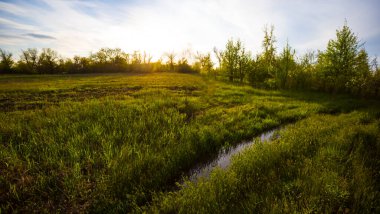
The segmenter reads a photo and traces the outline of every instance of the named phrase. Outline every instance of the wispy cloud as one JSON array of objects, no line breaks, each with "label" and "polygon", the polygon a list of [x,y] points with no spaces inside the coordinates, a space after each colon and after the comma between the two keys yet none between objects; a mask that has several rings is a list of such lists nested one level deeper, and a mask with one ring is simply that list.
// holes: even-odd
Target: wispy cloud
[{"label": "wispy cloud", "polygon": [[0,34],[0,39],[25,39],[25,37],[16,35],[8,34]]},{"label": "wispy cloud", "polygon": [[13,2],[0,2],[0,30],[3,35],[11,35],[15,37],[0,37],[0,46],[12,50],[19,50],[26,47],[51,47],[57,50],[65,56],[71,56],[75,54],[85,55],[102,47],[119,47],[127,51],[140,50],[146,50],[158,58],[164,51],[172,51],[179,52],[183,49],[188,48],[201,51],[211,51],[214,46],[222,48],[228,38],[241,38],[248,48],[254,53],[261,51],[262,29],[265,24],[274,24],[279,48],[287,41],[301,53],[311,49],[324,49],[329,39],[334,38],[336,29],[342,26],[345,19],[363,41],[367,41],[366,46],[371,55],[380,54],[379,45],[380,29],[377,22],[380,18],[378,11],[380,4],[375,0],[330,0],[308,1],[294,0],[284,1],[234,0],[189,0],[177,1],[173,0],[137,1],[62,1],[34,0],[27,2],[17,0]]},{"label": "wispy cloud", "polygon": [[28,34],[24,34],[27,36],[39,39],[55,39],[57,38],[47,35],[42,34],[30,33],[26,33]]},{"label": "wispy cloud", "polygon": [[0,16],[0,27],[3,29],[23,30],[33,30],[37,29],[33,26],[26,24],[25,24],[10,20],[11,19],[1,18]]}]

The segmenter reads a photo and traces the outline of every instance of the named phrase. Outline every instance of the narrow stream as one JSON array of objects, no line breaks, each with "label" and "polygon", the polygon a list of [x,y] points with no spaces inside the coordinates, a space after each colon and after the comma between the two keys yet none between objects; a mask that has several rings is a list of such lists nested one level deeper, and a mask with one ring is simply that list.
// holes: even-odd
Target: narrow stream
[{"label": "narrow stream", "polygon": [[[195,182],[198,178],[203,177],[208,177],[213,169],[216,167],[219,167],[223,169],[227,168],[230,164],[232,156],[240,152],[248,147],[254,143],[254,140],[250,141],[244,141],[234,147],[231,147],[226,149],[222,149],[214,159],[204,162],[199,164],[189,171],[188,177],[190,181]],[[260,135],[259,136],[262,142],[271,140],[276,132],[276,131],[280,129],[281,128],[276,128],[265,132]]]}]

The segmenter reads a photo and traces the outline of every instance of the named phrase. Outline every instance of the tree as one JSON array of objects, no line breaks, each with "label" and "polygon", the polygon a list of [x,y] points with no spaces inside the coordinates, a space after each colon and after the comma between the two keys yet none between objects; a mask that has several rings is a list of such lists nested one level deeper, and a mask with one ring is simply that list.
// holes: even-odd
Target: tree
[{"label": "tree", "polygon": [[277,84],[279,88],[285,88],[288,80],[289,73],[295,69],[296,68],[295,55],[295,50],[291,48],[288,42],[287,43],[285,47],[280,55],[278,59],[276,72],[275,73],[275,79]]},{"label": "tree", "polygon": [[169,67],[169,71],[174,71],[174,67],[175,63],[174,61],[176,56],[176,54],[172,52],[168,53],[165,53],[165,57],[166,56],[168,60],[167,59],[167,64]]},{"label": "tree", "polygon": [[134,51],[132,55],[132,59],[131,64],[134,65],[138,65],[142,64],[143,60],[143,57],[139,51]]},{"label": "tree", "polygon": [[251,57],[250,53],[246,51],[242,43],[239,39],[238,39],[235,43],[233,39],[231,39],[227,41],[226,48],[224,51],[220,52],[221,62],[221,69],[226,75],[231,82],[235,80],[233,79],[238,79],[242,82],[247,74],[249,69],[250,69]]},{"label": "tree", "polygon": [[214,71],[213,67],[214,63],[212,62],[211,55],[210,53],[204,54],[202,54],[198,53],[196,57],[197,61],[199,64],[200,68],[200,72],[203,73],[207,73],[205,74],[210,75],[214,74],[216,79],[216,73]]},{"label": "tree", "polygon": [[257,56],[255,62],[251,65],[253,65],[250,73],[249,74],[249,80],[252,85],[261,86],[273,87],[270,82],[270,78],[275,78],[276,49],[275,44],[276,40],[273,33],[274,29],[273,24],[271,27],[265,26],[264,31],[264,38],[262,44],[263,52]]},{"label": "tree", "polygon": [[[126,53],[124,52],[119,48],[111,49],[113,48],[101,48],[99,51],[94,54],[91,54],[90,58],[96,63],[99,64],[122,64],[126,62],[127,61],[126,57],[127,59]],[[141,56],[139,53],[140,57],[139,58],[141,62]]]},{"label": "tree", "polygon": [[359,95],[361,94],[363,88],[365,88],[367,83],[368,83],[371,73],[370,69],[369,60],[367,52],[363,49],[361,49],[358,53],[355,59],[354,69],[351,77],[345,86],[347,87],[352,94]]},{"label": "tree", "polygon": [[184,57],[182,57],[178,62],[177,69],[175,69],[179,72],[188,73],[194,72],[190,65],[189,66],[188,60]]},{"label": "tree", "polygon": [[68,71],[70,73],[89,73],[91,70],[91,62],[90,58],[78,56],[74,56],[72,61],[68,63],[71,63],[71,65]]},{"label": "tree", "polygon": [[241,44],[240,40],[239,40],[235,43],[232,39],[227,41],[226,48],[224,52],[223,50],[222,57],[222,69],[226,74],[228,78],[231,82],[233,81],[238,69],[238,62],[239,52],[241,48]]},{"label": "tree", "polygon": [[[125,68],[129,61],[129,55],[124,52],[119,48],[111,49],[113,48],[102,48],[97,52],[95,53],[90,55],[90,61],[92,65],[91,67],[97,72],[118,72],[123,71],[124,67]],[[138,56],[138,64],[141,64],[142,59],[141,58],[141,54],[135,50],[134,55]],[[133,60],[132,58],[132,62],[134,62]]]},{"label": "tree", "polygon": [[324,89],[331,92],[350,92],[350,82],[358,75],[357,71],[358,57],[360,47],[359,43],[358,38],[345,23],[342,29],[336,30],[336,39],[328,41],[327,50],[319,55],[318,63],[321,71],[324,84]]},{"label": "tree", "polygon": [[252,65],[252,58],[250,53],[245,51],[245,49],[243,46],[239,54],[238,65],[238,77],[240,81],[240,82],[244,82],[243,81],[248,73],[250,72]]},{"label": "tree", "polygon": [[272,76],[273,78],[274,74],[276,57],[276,46],[275,48],[276,39],[274,35],[273,34],[274,30],[274,26],[272,24],[269,30],[267,25],[266,27],[265,25],[264,32],[264,39],[262,43],[263,51],[263,52],[260,59],[263,63],[268,74]]},{"label": "tree", "polygon": [[54,73],[57,71],[58,63],[58,53],[55,51],[49,48],[44,48],[40,54],[38,58],[38,60],[37,71],[42,74],[53,73]]},{"label": "tree", "polygon": [[151,63],[152,57],[149,53],[148,55],[144,50],[143,57],[143,64],[150,64]]},{"label": "tree", "polygon": [[215,47],[214,46],[213,51],[216,57],[218,62],[218,66],[215,70],[214,73],[215,71],[215,79],[216,77],[216,76],[219,72],[220,74],[222,62],[222,51],[220,51]]},{"label": "tree", "polygon": [[38,59],[38,53],[37,49],[30,49],[29,47],[29,49],[22,51],[19,62],[18,63],[18,67],[22,73],[37,73]]},{"label": "tree", "polygon": [[13,67],[14,62],[12,58],[12,53],[7,52],[4,50],[0,49],[0,55],[1,59],[0,64],[0,74],[3,73],[11,73],[13,70],[12,65]]},{"label": "tree", "polygon": [[373,84],[372,85],[371,90],[373,90],[373,96],[380,98],[380,69],[378,68],[371,79],[372,79]]},{"label": "tree", "polygon": [[371,61],[370,65],[372,73],[373,72],[374,73],[378,71],[378,65],[377,56],[375,55]]},{"label": "tree", "polygon": [[316,60],[316,56],[315,52],[311,51],[310,51],[301,56],[301,57],[298,63],[295,64],[295,69],[291,70],[290,71],[288,78],[289,82],[288,84],[289,88],[304,89],[315,89],[316,87],[315,70]]},{"label": "tree", "polygon": [[214,46],[213,51],[218,61],[218,66],[221,67],[222,61],[222,51],[220,51],[215,47]]}]

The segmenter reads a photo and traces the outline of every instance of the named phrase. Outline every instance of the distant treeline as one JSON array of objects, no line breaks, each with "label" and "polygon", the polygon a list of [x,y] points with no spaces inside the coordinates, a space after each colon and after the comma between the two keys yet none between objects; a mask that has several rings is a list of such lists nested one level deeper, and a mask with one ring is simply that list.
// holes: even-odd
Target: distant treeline
[{"label": "distant treeline", "polygon": [[278,53],[276,44],[276,39],[273,33],[274,26],[264,28],[264,38],[262,44],[263,52],[253,57],[251,52],[246,49],[241,41],[230,39],[227,43],[224,50],[214,48],[213,52],[218,62],[216,66],[212,60],[211,53],[183,56],[179,57],[173,53],[167,53],[159,60],[152,63],[150,55],[136,51],[131,54],[126,53],[120,49],[103,48],[87,57],[76,56],[70,59],[62,59],[55,50],[47,48],[40,51],[33,49],[24,50],[16,63],[12,57],[12,54],[0,49],[1,58],[0,73],[39,74],[45,74],[125,72],[159,72],[164,71],[192,73],[200,73],[212,76],[216,78],[225,78],[231,81],[248,82],[255,87],[278,89],[314,90],[332,93],[346,93],[366,97],[380,97],[380,72],[376,58],[370,61],[367,53],[357,37],[346,24],[336,31],[336,38],[329,41],[325,51],[309,52],[300,57],[296,56],[295,50],[288,44]]},{"label": "distant treeline", "polygon": [[150,55],[136,51],[131,54],[125,52],[118,48],[113,49],[109,48],[103,48],[87,57],[75,56],[72,58],[65,59],[59,56],[59,55],[56,51],[49,48],[45,48],[40,51],[34,48],[22,51],[18,61],[16,63],[12,58],[12,54],[0,49],[1,61],[0,73],[37,74],[58,74],[95,73],[104,73],[127,72],[141,72],[164,71],[195,72],[195,70],[188,64],[187,59],[183,58],[175,62],[176,55],[173,53],[164,54],[167,59],[167,63],[162,63],[162,59],[155,62],[151,61],[152,57]]}]

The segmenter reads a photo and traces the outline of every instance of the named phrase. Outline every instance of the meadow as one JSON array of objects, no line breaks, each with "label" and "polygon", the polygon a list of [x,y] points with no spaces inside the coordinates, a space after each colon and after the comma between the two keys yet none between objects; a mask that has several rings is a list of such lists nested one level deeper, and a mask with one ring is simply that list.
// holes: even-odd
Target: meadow
[{"label": "meadow", "polygon": [[[113,213],[117,212],[180,213],[247,212],[270,213],[356,212],[371,213],[380,212],[379,190],[380,154],[380,105],[378,101],[352,98],[348,96],[310,92],[279,91],[256,89],[243,84],[228,83],[196,74],[165,73],[127,74],[30,75],[0,75],[0,211],[5,213],[16,212],[78,212]],[[288,127],[279,133],[280,138],[270,143],[257,143],[233,158],[232,165],[227,170],[215,169],[209,179],[202,179],[195,183],[187,182],[184,188],[177,183],[194,165],[222,149],[250,139],[267,130],[284,125]]]}]

